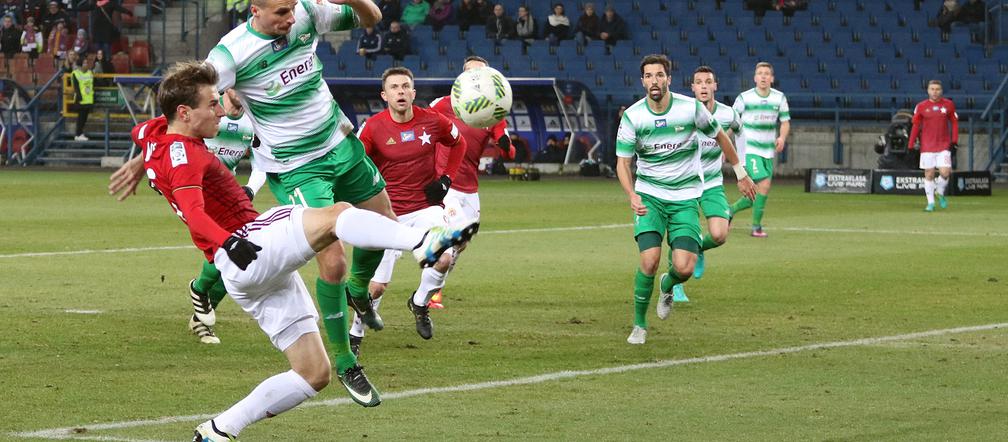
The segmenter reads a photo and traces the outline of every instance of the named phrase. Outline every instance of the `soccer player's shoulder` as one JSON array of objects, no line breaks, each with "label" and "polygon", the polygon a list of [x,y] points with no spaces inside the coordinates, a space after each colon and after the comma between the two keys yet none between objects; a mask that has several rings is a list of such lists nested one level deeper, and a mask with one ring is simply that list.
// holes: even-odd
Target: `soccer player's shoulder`
[{"label": "soccer player's shoulder", "polygon": [[167,122],[165,116],[160,116],[153,119],[140,123],[131,130],[131,135],[135,143],[142,146],[143,143],[152,139],[157,135],[163,134],[167,126]]}]

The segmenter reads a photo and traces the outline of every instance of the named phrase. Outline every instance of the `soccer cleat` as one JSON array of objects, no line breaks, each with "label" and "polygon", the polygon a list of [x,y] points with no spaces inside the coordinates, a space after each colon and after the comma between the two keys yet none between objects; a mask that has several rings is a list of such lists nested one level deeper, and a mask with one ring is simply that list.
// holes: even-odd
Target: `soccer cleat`
[{"label": "soccer cleat", "polygon": [[678,303],[687,303],[690,301],[686,295],[682,284],[677,284],[673,286],[673,302]]},{"label": "soccer cleat", "polygon": [[433,326],[432,321],[429,316],[429,308],[426,306],[417,306],[412,301],[412,296],[407,301],[408,308],[415,317],[417,333],[424,339],[427,340],[431,339],[433,335]]},{"label": "soccer cleat", "polygon": [[76,141],[89,141],[89,139],[86,135],[82,134],[75,136],[74,139]]},{"label": "soccer cleat", "polygon": [[370,296],[365,299],[360,299],[353,297],[350,293],[349,289],[346,289],[346,295],[348,304],[356,313],[358,317],[365,325],[374,330],[379,331],[385,327],[382,319],[378,313],[373,307]]},{"label": "soccer cleat", "polygon": [[693,277],[696,279],[701,279],[704,273],[705,267],[705,262],[704,255],[703,251],[699,251],[697,261],[694,267]]},{"label": "soccer cleat", "polygon": [[210,301],[208,294],[197,291],[194,286],[195,279],[190,281],[189,286],[191,296],[191,300],[196,318],[205,325],[210,326],[214,326],[216,321],[215,311]]},{"label": "soccer cleat", "polygon": [[454,228],[442,226],[436,226],[427,231],[422,241],[413,250],[413,255],[422,268],[433,266],[444,252],[450,247],[463,244],[467,242],[478,232],[479,226],[479,222],[474,222],[462,228]]},{"label": "soccer cleat", "polygon": [[216,336],[212,327],[198,320],[197,316],[195,314],[190,318],[189,327],[193,334],[199,337],[201,343],[208,344],[220,344],[220,339]]},{"label": "soccer cleat", "polygon": [[635,325],[631,333],[627,339],[627,344],[637,345],[644,344],[646,340],[647,330]]},{"label": "soccer cleat", "polygon": [[754,226],[752,229],[751,236],[754,237],[763,238],[767,237],[767,233],[763,231],[762,227],[760,226]]},{"label": "soccer cleat", "polygon": [[212,420],[210,420],[201,424],[195,428],[194,433],[193,442],[224,442],[237,440],[237,438],[219,430],[216,427]]},{"label": "soccer cleat", "polygon": [[363,367],[359,365],[355,365],[339,375],[339,379],[355,402],[365,407],[374,407],[381,403],[379,394],[369,381],[363,371]]},{"label": "soccer cleat", "polygon": [[[662,291],[658,302],[656,305],[656,314],[659,319],[664,320],[668,317],[673,307],[673,295],[674,294]],[[668,272],[661,275],[659,287],[661,287],[661,282],[666,280],[669,276]]]},{"label": "soccer cleat", "polygon": [[927,212],[933,212],[934,210],[934,204],[932,203],[928,203],[925,208],[924,211]]},{"label": "soccer cleat", "polygon": [[443,298],[442,291],[438,290],[431,298],[428,304],[428,309],[442,309],[445,307],[442,303]]},{"label": "soccer cleat", "polygon": [[349,335],[350,350],[354,355],[355,357],[359,357],[360,346],[362,342],[363,338],[362,336]]},{"label": "soccer cleat", "polygon": [[938,205],[941,209],[946,209],[948,206],[947,201],[944,195],[937,195]]}]

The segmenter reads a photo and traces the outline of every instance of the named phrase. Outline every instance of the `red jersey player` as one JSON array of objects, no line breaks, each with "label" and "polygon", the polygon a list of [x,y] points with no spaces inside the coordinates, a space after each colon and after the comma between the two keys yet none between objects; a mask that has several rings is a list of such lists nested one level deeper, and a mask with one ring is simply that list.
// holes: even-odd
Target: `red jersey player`
[{"label": "red jersey player", "polygon": [[[478,227],[476,223],[459,230],[437,227],[427,230],[407,227],[376,213],[354,208],[343,202],[321,209],[282,205],[259,215],[228,169],[206,148],[202,139],[215,137],[223,111],[216,88],[218,76],[212,65],[184,61],[173,66],[161,83],[157,99],[165,115],[138,125],[131,134],[143,150],[143,167],[152,187],[166,198],[172,209],[187,226],[194,243],[220,271],[227,290],[236,303],[255,319],[274,345],[287,356],[292,369],[265,380],[246,397],[216,417],[197,426],[194,440],[232,440],[246,425],[293,408],[329,384],[331,366],[319,333],[317,312],[297,269],[309,262],[319,251],[339,239],[361,248],[413,250],[414,257],[424,265],[431,265],[448,249],[468,239]],[[371,385],[359,364],[341,373],[339,377],[355,401],[367,407],[380,404],[379,394]]]},{"label": "red jersey player", "polygon": [[[480,201],[478,193],[478,167],[484,148],[494,142],[502,151],[502,156],[506,159],[514,158],[515,150],[511,143],[505,119],[490,128],[477,128],[469,127],[456,116],[453,110],[450,95],[433,100],[431,107],[447,117],[461,130],[462,136],[467,142],[467,150],[457,176],[444,200],[446,220],[451,224],[467,220],[480,220]],[[463,71],[488,66],[487,61],[480,56],[469,56],[464,60]],[[438,148],[438,164],[440,168],[447,167],[448,153],[446,149]],[[434,308],[443,308],[441,291],[432,296],[430,306]],[[453,269],[458,256],[465,246],[456,249],[448,272]]]},{"label": "red jersey player", "polygon": [[[958,144],[958,118],[953,101],[942,96],[943,90],[940,80],[931,80],[928,84],[928,99],[917,104],[914,111],[911,132],[908,142],[908,149],[914,149],[919,135],[920,139],[920,168],[924,170],[925,176],[924,186],[927,200],[925,211],[933,212],[936,192],[939,205],[943,209],[947,207],[945,193],[952,166],[952,151]],[[939,178],[935,178],[935,168],[939,170]]]},{"label": "red jersey player", "polygon": [[[394,211],[401,223],[414,227],[426,228],[446,224],[444,213],[441,203],[452,183],[466,150],[466,140],[462,138],[456,125],[434,110],[421,108],[413,104],[416,94],[413,84],[413,74],[408,68],[394,67],[383,72],[381,97],[388,105],[387,109],[369,118],[359,129],[358,137],[362,142],[368,155],[386,180],[386,188]],[[423,339],[430,339],[434,333],[427,306],[431,295],[443,287],[447,269],[451,261],[451,253],[445,253],[434,265],[423,270],[419,286],[407,303],[415,318],[417,332]],[[390,282],[394,264],[401,252],[391,250],[386,252],[371,281],[372,309],[377,312],[380,299]],[[350,331],[352,349],[358,351],[364,332],[360,318],[356,316]],[[436,167],[436,146],[440,144],[448,146],[447,163],[442,175]]]}]

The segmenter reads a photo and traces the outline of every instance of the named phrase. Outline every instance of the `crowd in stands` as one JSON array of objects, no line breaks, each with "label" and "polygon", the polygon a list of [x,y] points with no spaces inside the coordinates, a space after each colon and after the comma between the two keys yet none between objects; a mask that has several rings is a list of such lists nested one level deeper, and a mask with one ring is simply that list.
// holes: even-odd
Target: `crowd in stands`
[{"label": "crowd in stands", "polygon": [[485,37],[496,42],[507,40],[521,40],[527,48],[538,40],[544,40],[554,47],[564,40],[575,40],[582,45],[594,40],[604,41],[607,46],[628,38],[627,24],[611,5],[606,6],[603,14],[599,16],[593,3],[584,3],[579,18],[573,22],[565,13],[564,3],[553,3],[552,14],[542,19],[533,16],[529,7],[522,5],[515,11],[507,11],[503,4],[492,4],[486,0],[458,0],[457,8],[453,0],[411,0],[403,7],[398,0],[377,0],[383,15],[382,20],[375,29],[369,29],[359,38],[357,53],[370,59],[381,54],[388,54],[399,60],[411,53],[408,32],[419,26],[429,26],[436,32],[448,25],[458,26],[459,31],[467,32],[471,27],[482,26],[485,31]]}]

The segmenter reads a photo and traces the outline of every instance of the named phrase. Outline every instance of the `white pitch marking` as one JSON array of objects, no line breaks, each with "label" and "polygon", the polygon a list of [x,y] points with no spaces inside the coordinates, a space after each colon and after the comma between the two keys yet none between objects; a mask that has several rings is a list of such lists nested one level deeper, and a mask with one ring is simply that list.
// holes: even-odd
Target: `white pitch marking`
[{"label": "white pitch marking", "polygon": [[66,313],[77,314],[86,314],[88,315],[101,314],[105,312],[102,310],[91,310],[71,309],[67,309],[63,311]]},{"label": "white pitch marking", "polygon": [[[765,350],[716,355],[618,366],[587,370],[572,370],[548,373],[527,377],[443,387],[424,388],[384,394],[383,399],[399,399],[432,394],[462,392],[540,383],[586,376],[620,373],[649,369],[655,369],[694,364],[726,361],[797,353],[806,351],[872,345],[952,334],[986,331],[1008,327],[1008,322],[983,325],[941,329],[897,335],[813,344]],[[89,431],[130,428],[153,425],[203,421],[216,416],[207,414],[203,415],[175,416],[148,420],[129,421],[38,430],[30,432],[10,433],[11,437],[63,440],[79,439],[72,431],[76,428],[85,428]],[[305,403],[301,407],[335,406],[353,403],[349,398],[338,398],[328,400]],[[100,440],[114,440],[126,442],[148,442],[134,439],[96,439]]]}]

